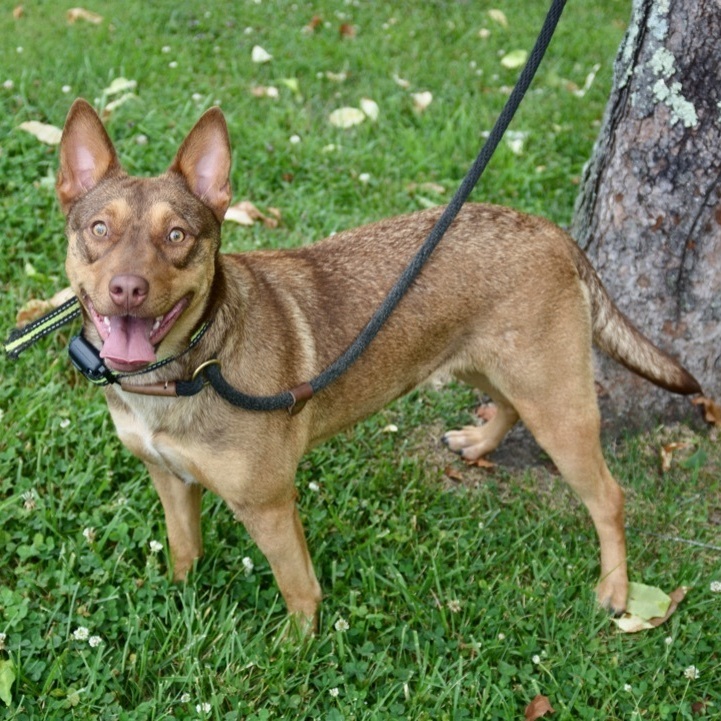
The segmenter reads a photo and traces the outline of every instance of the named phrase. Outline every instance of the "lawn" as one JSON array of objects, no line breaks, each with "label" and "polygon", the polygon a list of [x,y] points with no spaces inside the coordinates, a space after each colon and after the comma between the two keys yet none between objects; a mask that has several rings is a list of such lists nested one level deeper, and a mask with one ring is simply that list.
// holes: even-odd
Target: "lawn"
[{"label": "lawn", "polygon": [[[169,582],[162,510],[142,466],[120,446],[100,394],[70,369],[65,350],[70,330],[45,340],[15,363],[0,359],[0,513],[0,696],[0,719],[246,719],[408,720],[523,719],[525,708],[538,693],[549,697],[556,719],[711,719],[721,713],[721,592],[721,458],[713,435],[690,426],[662,427],[607,443],[608,464],[627,490],[630,577],[667,590],[689,585],[688,597],[664,626],[636,635],[622,635],[593,603],[598,548],[589,517],[542,457],[530,466],[515,462],[513,441],[494,469],[466,467],[437,443],[444,428],[471,422],[476,395],[463,387],[420,391],[317,449],[304,460],[297,481],[308,540],[325,595],[318,635],[301,643],[284,637],[285,612],[267,563],[221,501],[204,497],[205,557],[184,586]],[[32,119],[61,127],[71,101],[79,95],[101,107],[124,98],[108,115],[107,125],[128,170],[153,175],[166,168],[181,140],[205,108],[220,103],[226,115],[234,148],[233,197],[281,213],[279,227],[226,225],[226,250],[298,246],[351,225],[446,202],[474,158],[516,78],[515,51],[530,48],[546,11],[545,2],[349,2],[110,0],[86,6],[103,19],[68,22],[65,11],[75,4],[29,0],[15,18],[10,3],[0,9],[0,283],[0,318],[8,331],[20,306],[65,287],[63,221],[53,191],[58,151],[17,127]],[[543,67],[474,197],[545,215],[563,225],[571,219],[578,177],[593,145],[611,83],[613,59],[630,14],[629,0],[570,1]],[[376,102],[379,116],[343,130],[328,121],[334,109],[360,106],[363,98]],[[660,448],[682,442],[668,471],[659,472]],[[110,85],[121,77],[136,83],[129,98]],[[273,57],[265,63],[253,62],[255,45]]]}]

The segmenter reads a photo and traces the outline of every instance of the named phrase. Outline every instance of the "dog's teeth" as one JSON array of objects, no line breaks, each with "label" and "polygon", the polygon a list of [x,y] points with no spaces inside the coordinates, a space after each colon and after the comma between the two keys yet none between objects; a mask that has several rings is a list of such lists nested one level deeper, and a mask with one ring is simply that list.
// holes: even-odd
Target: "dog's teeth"
[{"label": "dog's teeth", "polygon": [[153,332],[157,331],[160,326],[162,319],[162,317],[160,317],[155,320],[152,329]]},{"label": "dog's teeth", "polygon": [[111,327],[111,323],[109,317],[107,316],[103,316],[102,319],[104,324],[109,328]]}]

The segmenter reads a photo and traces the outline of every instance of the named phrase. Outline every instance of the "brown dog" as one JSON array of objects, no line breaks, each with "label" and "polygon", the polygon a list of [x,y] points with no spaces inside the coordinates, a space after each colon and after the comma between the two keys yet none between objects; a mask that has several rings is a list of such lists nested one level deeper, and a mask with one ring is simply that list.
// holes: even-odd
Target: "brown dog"
[{"label": "brown dog", "polygon": [[[599,602],[617,612],[625,608],[628,587],[624,531],[623,493],[609,473],[601,453],[591,351],[592,342],[633,371],[670,391],[689,394],[701,391],[693,376],[636,331],[610,300],[591,266],[571,238],[551,223],[501,207],[470,204],[463,209],[419,277],[374,342],[346,374],[310,400],[301,413],[243,411],[229,404],[208,387],[191,398],[155,397],[108,386],[107,401],[121,441],[146,464],[164,507],[175,578],[183,579],[201,553],[200,494],[204,487],[223,497],[267,557],[290,613],[313,622],[321,597],[296,507],[295,471],[303,452],[430,378],[456,376],[491,395],[498,412],[488,424],[446,434],[448,446],[470,460],[491,452],[520,417],[588,508],[600,539],[601,576],[597,591]],[[220,227],[231,198],[229,138],[221,110],[209,109],[186,137],[167,173],[157,178],[131,178],[121,169],[113,146],[93,108],[79,99],[69,113],[62,138],[57,192],[67,219],[67,274],[84,310],[84,333],[112,369],[121,373],[136,371],[161,358],[183,354],[160,369],[124,380],[125,387],[188,378],[208,359],[217,359],[229,384],[250,394],[274,394],[314,377],[347,347],[372,314],[440,215],[436,209],[383,221],[296,250],[220,255]],[[187,351],[191,334],[207,319],[213,322],[201,340]]]}]

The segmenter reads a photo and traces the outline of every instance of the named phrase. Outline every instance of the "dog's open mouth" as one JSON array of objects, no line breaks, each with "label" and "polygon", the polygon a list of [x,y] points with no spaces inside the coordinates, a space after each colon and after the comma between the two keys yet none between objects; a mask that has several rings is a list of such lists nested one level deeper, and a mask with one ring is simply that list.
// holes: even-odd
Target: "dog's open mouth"
[{"label": "dog's open mouth", "polygon": [[103,342],[100,355],[111,369],[122,372],[133,372],[156,361],[156,349],[158,345],[171,329],[188,304],[188,299],[184,298],[179,301],[164,315],[146,318],[129,315],[116,315],[104,316],[96,311],[91,301],[86,297],[85,302],[95,326]]}]

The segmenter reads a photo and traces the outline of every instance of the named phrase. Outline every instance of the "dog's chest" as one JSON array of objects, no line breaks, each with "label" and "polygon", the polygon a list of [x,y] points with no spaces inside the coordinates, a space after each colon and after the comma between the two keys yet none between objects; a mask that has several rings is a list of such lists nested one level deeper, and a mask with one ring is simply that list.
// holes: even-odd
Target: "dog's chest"
[{"label": "dog's chest", "polygon": [[174,474],[188,484],[197,482],[193,460],[187,444],[183,442],[181,435],[167,432],[168,420],[173,410],[166,408],[167,402],[130,394],[124,394],[125,407],[108,404],[120,440],[132,453],[148,463],[152,463]]}]

